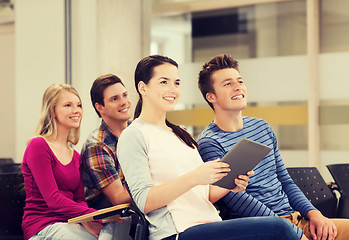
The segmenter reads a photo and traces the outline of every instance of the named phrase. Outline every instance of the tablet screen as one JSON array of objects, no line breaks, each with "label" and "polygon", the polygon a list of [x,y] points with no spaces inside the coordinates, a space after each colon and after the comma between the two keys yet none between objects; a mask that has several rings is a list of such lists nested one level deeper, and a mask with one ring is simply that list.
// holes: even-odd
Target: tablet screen
[{"label": "tablet screen", "polygon": [[236,184],[234,183],[234,179],[238,177],[238,175],[245,175],[249,171],[253,170],[256,165],[270,152],[271,148],[263,144],[244,138],[238,141],[223,157],[221,161],[229,164],[231,170],[228,175],[213,184],[224,188],[231,189],[235,188]]}]

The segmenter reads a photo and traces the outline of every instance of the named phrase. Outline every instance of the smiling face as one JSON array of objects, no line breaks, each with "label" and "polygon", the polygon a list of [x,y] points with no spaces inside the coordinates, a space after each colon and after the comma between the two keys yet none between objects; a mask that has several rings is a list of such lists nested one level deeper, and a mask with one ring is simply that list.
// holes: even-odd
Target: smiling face
[{"label": "smiling face", "polygon": [[236,69],[232,68],[227,68],[225,69],[217,70],[211,75],[211,79],[215,93],[207,93],[206,96],[207,100],[212,103],[215,110],[241,111],[247,106],[247,90],[243,80],[240,74]]},{"label": "smiling face", "polygon": [[81,120],[82,116],[82,105],[79,97],[75,94],[71,92],[63,89],[58,98],[57,103],[55,107],[55,117],[57,128],[61,128],[59,127],[65,128],[69,130],[73,128],[78,128],[80,125]]},{"label": "smiling face", "polygon": [[106,88],[103,93],[104,97],[104,106],[98,103],[95,104],[97,109],[105,121],[125,121],[129,120],[131,116],[131,112],[130,107],[131,105],[126,88],[120,83],[115,84],[111,85]]},{"label": "smiling face", "polygon": [[143,102],[151,106],[158,111],[165,112],[172,111],[178,101],[180,94],[180,80],[178,76],[178,71],[177,67],[173,65],[168,63],[164,63],[154,68],[152,77],[147,85],[143,82],[140,82],[139,86],[139,90],[141,93],[143,98]]}]

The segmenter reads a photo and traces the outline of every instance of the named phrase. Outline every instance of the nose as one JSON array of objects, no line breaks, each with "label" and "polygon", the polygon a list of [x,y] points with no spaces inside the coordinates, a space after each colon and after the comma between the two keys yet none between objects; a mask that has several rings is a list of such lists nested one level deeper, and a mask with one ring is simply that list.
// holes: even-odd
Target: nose
[{"label": "nose", "polygon": [[235,91],[239,91],[241,88],[240,84],[236,81],[234,81],[232,85],[233,86],[233,90]]},{"label": "nose", "polygon": [[126,105],[129,101],[128,97],[127,96],[122,98],[121,99],[120,105],[121,104],[122,105]]},{"label": "nose", "polygon": [[178,85],[175,84],[177,83],[168,84],[170,85],[170,91],[175,92],[179,91],[179,89]]},{"label": "nose", "polygon": [[73,109],[73,112],[76,113],[82,113],[82,108],[77,106],[76,105]]}]

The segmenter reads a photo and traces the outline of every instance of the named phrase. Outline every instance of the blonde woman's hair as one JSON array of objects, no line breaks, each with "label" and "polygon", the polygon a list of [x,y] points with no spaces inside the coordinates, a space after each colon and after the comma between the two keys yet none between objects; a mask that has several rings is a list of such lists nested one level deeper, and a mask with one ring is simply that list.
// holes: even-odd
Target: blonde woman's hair
[{"label": "blonde woman's hair", "polygon": [[[75,88],[67,84],[54,84],[49,87],[45,91],[43,96],[42,103],[41,115],[39,119],[39,122],[36,129],[36,134],[45,138],[50,138],[54,140],[57,138],[57,127],[55,117],[55,108],[57,104],[59,97],[64,90],[68,91],[76,95],[81,102],[81,98]],[[70,131],[68,139],[68,142],[74,145],[78,143],[80,135],[80,125],[78,128],[72,129]]]}]

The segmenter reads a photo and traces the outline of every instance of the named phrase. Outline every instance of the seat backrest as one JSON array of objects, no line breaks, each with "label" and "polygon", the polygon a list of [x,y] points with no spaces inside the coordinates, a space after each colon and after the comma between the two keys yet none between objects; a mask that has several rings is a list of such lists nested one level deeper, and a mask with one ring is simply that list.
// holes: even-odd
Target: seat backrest
[{"label": "seat backrest", "polygon": [[338,210],[337,217],[340,218],[349,218],[349,164],[334,164],[330,165],[326,165],[331,174],[333,178],[334,179],[340,193],[340,197],[338,206]]},{"label": "seat backrest", "polygon": [[348,198],[349,196],[349,164],[333,164],[331,165],[327,165],[327,167],[336,183],[340,190],[341,194]]},{"label": "seat backrest", "polygon": [[21,166],[23,166],[19,163],[7,163],[9,164],[4,164],[0,165],[0,173],[21,173],[22,171]]},{"label": "seat backrest", "polygon": [[16,239],[15,236],[23,236],[21,227],[23,212],[23,208],[25,204],[25,197],[23,175],[18,173],[0,173],[0,217],[0,239],[4,239],[4,236],[13,237],[10,239]]},{"label": "seat backrest", "polygon": [[134,202],[128,186],[127,182],[125,182],[125,187],[130,195],[133,202],[134,216],[137,218],[132,220],[135,220],[136,224],[132,226],[131,224],[131,231],[134,232],[134,237],[133,235],[134,240],[148,240],[149,238],[149,231],[148,227],[149,223],[146,219],[144,215],[137,206]]},{"label": "seat backrest", "polygon": [[304,167],[300,168],[287,168],[289,174],[295,183],[315,207],[322,212],[323,215],[330,218],[336,217],[337,213],[337,203],[338,201],[334,193],[329,188],[319,172],[316,167]]},{"label": "seat backrest", "polygon": [[148,240],[149,238],[148,222],[147,221],[145,218],[144,214],[140,212],[140,211],[136,209],[137,210],[129,210],[134,214],[131,214],[132,220],[135,224],[132,224],[131,227],[131,232],[133,239],[134,240]]},{"label": "seat backrest", "polygon": [[12,158],[11,158],[0,158],[0,165],[7,164],[15,163],[14,162]]}]

